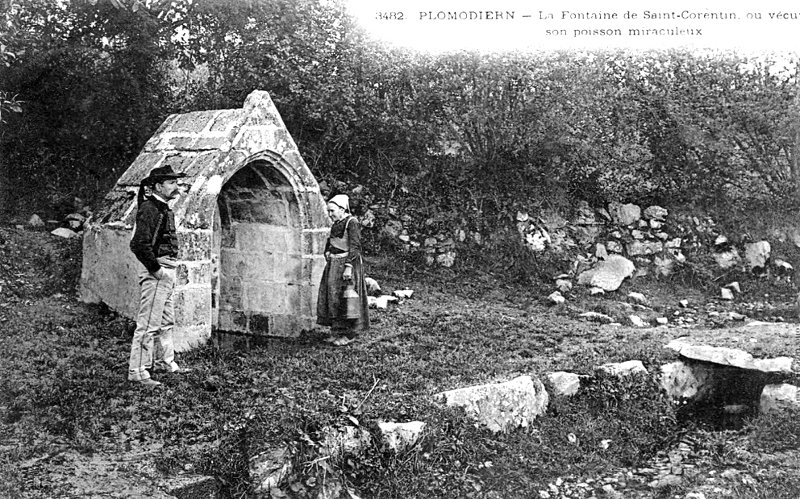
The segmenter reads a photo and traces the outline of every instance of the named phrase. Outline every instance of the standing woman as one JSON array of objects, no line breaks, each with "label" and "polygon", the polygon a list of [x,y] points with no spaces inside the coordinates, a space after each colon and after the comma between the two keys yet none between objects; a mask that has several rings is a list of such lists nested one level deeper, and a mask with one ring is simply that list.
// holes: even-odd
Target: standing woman
[{"label": "standing woman", "polygon": [[[331,335],[328,341],[337,346],[343,346],[352,342],[360,332],[369,329],[368,303],[361,252],[361,242],[360,225],[357,219],[350,214],[349,199],[346,195],[339,194],[331,198],[327,204],[327,211],[333,222],[324,252],[327,261],[321,280],[317,308],[317,324],[331,327]],[[343,296],[344,288],[351,283],[358,294],[358,312],[354,318],[347,318],[347,304]]]}]

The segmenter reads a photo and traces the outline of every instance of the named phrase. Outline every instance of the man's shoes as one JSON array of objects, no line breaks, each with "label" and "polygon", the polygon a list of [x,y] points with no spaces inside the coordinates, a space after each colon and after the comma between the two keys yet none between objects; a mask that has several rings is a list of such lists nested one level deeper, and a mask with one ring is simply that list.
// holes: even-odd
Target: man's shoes
[{"label": "man's shoes", "polygon": [[189,368],[181,367],[174,361],[168,363],[161,361],[157,361],[155,364],[156,369],[165,371],[171,373],[179,374],[180,373],[186,373],[192,371]]},{"label": "man's shoes", "polygon": [[136,380],[131,380],[138,383],[143,386],[150,388],[153,388],[161,386],[161,383],[151,378],[146,378],[148,379]]},{"label": "man's shoes", "polygon": [[157,381],[152,379],[147,371],[137,373],[129,372],[128,376],[128,380],[134,382],[138,383],[143,386],[150,387],[156,387],[161,385],[161,383]]}]

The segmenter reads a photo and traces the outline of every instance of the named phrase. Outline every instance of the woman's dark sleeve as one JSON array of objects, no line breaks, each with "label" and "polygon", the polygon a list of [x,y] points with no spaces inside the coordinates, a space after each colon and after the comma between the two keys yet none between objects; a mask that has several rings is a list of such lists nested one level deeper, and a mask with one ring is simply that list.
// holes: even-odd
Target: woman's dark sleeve
[{"label": "woman's dark sleeve", "polygon": [[348,255],[346,259],[346,263],[352,263],[358,260],[361,255],[361,240],[360,225],[354,217],[347,226],[349,249]]}]

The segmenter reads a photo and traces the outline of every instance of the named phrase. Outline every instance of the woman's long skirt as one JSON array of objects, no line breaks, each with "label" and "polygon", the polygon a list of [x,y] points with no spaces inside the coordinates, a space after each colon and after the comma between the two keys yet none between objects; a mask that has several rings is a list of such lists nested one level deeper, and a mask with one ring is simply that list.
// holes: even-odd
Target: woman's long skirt
[{"label": "woman's long skirt", "polygon": [[363,264],[361,258],[353,262],[353,276],[355,289],[359,296],[360,310],[359,318],[353,319],[346,319],[346,304],[342,297],[346,283],[342,278],[346,259],[333,257],[328,260],[321,279],[317,305],[317,323],[324,326],[331,326],[333,334],[343,334],[350,338],[355,337],[358,332],[367,330],[369,326],[368,303],[366,285],[364,279]]}]

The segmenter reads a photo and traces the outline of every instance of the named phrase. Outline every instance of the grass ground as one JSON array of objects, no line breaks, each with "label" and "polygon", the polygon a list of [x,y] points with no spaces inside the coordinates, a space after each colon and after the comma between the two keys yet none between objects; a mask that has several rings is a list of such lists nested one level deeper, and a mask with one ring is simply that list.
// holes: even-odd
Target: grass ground
[{"label": "grass ground", "polygon": [[[399,274],[391,262],[373,260],[371,273],[386,289],[411,287],[415,297],[385,311],[372,311],[373,328],[355,344],[342,349],[325,346],[313,332],[295,340],[264,340],[245,348],[225,348],[218,341],[179,357],[195,370],[182,376],[161,375],[163,390],[145,390],[124,381],[131,323],[102,307],[79,303],[74,290],[79,264],[78,243],[57,241],[47,234],[2,228],[3,288],[0,309],[0,377],[0,472],[4,477],[0,497],[159,497],[146,477],[200,474],[215,477],[223,498],[251,496],[246,458],[266,448],[288,446],[295,451],[296,474],[284,490],[292,497],[310,497],[318,488],[319,465],[308,460],[323,428],[358,424],[370,430],[376,421],[425,421],[429,425],[416,449],[394,456],[373,445],[362,457],[336,463],[338,472],[363,497],[680,497],[697,490],[709,497],[799,497],[798,418],[758,418],[741,430],[721,432],[679,421],[677,409],[662,397],[650,377],[623,382],[593,378],[580,398],[553,400],[547,415],[528,428],[496,435],[474,426],[460,411],[441,407],[431,396],[442,390],[558,369],[590,375],[595,364],[640,359],[652,374],[675,356],[662,345],[688,331],[675,328],[640,329],[595,325],[571,317],[580,309],[616,310],[613,300],[576,296],[571,307],[548,308],[539,301],[547,292],[506,285],[491,275],[466,279],[444,272],[433,274]],[[670,312],[692,290],[653,284],[648,290],[657,313]],[[653,485],[656,469],[665,464],[683,469],[677,481]],[[692,448],[676,465],[670,451],[689,440]],[[772,297],[778,308],[787,306],[788,295]],[[710,300],[705,295],[694,293],[694,300]]]}]

